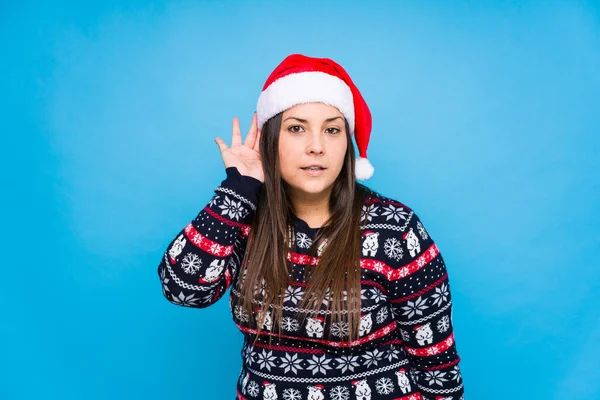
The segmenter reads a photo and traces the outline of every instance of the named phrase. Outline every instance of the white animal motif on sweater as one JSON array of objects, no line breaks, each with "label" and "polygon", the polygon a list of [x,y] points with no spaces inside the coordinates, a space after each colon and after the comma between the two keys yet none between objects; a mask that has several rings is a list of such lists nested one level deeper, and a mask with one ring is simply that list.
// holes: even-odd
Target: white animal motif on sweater
[{"label": "white animal motif on sweater", "polygon": [[416,330],[415,337],[418,343],[422,346],[427,344],[431,344],[433,341],[433,333],[430,326],[430,322],[426,322],[428,323],[412,328]]},{"label": "white animal motif on sweater", "polygon": [[371,400],[371,393],[372,395],[371,389],[366,380],[362,379],[364,380],[353,381],[352,384],[354,386],[355,392],[356,400]]},{"label": "white animal motif on sweater", "polygon": [[411,391],[410,381],[408,377],[404,368],[403,368],[398,371],[395,372],[395,373],[397,377],[398,385],[400,388],[403,394],[405,394]]},{"label": "white animal motif on sweater", "polygon": [[323,337],[324,328],[323,325],[323,319],[321,318],[313,318],[307,317],[306,332],[308,336],[312,338],[312,337],[321,338]]},{"label": "white animal motif on sweater", "polygon": [[181,253],[186,243],[186,239],[184,237],[182,233],[173,243],[169,251],[170,261],[172,264],[176,264],[176,259]]},{"label": "white animal motif on sweater", "polygon": [[220,260],[216,259],[211,262],[209,267],[206,270],[205,276],[200,278],[199,281],[203,283],[207,282],[210,283],[214,282],[218,279],[222,272],[224,268],[225,264],[225,260]]},{"label": "white animal motif on sweater", "polygon": [[278,395],[276,391],[276,386],[274,383],[270,383],[265,381],[263,384],[264,388],[263,395],[263,400],[276,400],[278,399]]},{"label": "white animal motif on sweater", "polygon": [[367,334],[371,331],[373,323],[371,313],[361,316],[359,328],[359,336],[363,336]]},{"label": "white animal motif on sweater", "polygon": [[[270,310],[266,310],[266,315],[264,318],[261,329],[265,329],[266,330],[271,331],[272,327],[272,318]],[[262,318],[262,313],[260,308],[255,309],[256,313],[255,317],[257,324],[260,324],[260,322]]]},{"label": "white animal motif on sweater", "polygon": [[324,400],[325,398],[323,392],[324,386],[319,384],[319,385],[312,386],[308,386],[308,391],[309,389],[307,400]]},{"label": "white animal motif on sweater", "polygon": [[368,231],[363,234],[365,238],[362,245],[362,252],[363,256],[368,256],[375,257],[379,246],[378,242],[379,232],[370,232]]},{"label": "white animal motif on sweater", "polygon": [[408,249],[411,256],[411,257],[415,257],[421,251],[420,249],[420,245],[419,240],[416,234],[414,233],[412,228],[410,228],[408,232],[403,235],[403,237],[406,241],[407,249]]}]

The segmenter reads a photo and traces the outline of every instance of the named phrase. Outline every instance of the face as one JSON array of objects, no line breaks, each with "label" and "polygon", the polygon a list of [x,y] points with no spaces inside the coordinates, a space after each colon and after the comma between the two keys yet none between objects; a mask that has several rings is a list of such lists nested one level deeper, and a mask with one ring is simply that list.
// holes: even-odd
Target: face
[{"label": "face", "polygon": [[[321,103],[303,103],[286,110],[283,114],[279,140],[279,150],[280,170],[283,180],[288,184],[293,195],[311,195],[328,193],[343,167],[344,159],[348,144],[343,114],[335,107]],[[307,169],[312,165],[318,165],[318,169]]]}]

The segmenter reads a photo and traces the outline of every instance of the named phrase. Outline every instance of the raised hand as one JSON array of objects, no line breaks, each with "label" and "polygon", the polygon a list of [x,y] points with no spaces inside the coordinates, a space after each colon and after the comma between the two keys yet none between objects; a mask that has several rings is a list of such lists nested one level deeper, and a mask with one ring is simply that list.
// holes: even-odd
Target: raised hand
[{"label": "raised hand", "polygon": [[232,167],[236,167],[241,175],[251,176],[264,183],[264,173],[261,156],[259,150],[260,132],[258,128],[256,112],[254,113],[251,125],[244,143],[242,144],[239,119],[234,117],[232,123],[232,143],[230,148],[221,138],[216,137],[215,141],[219,147],[225,168]]}]

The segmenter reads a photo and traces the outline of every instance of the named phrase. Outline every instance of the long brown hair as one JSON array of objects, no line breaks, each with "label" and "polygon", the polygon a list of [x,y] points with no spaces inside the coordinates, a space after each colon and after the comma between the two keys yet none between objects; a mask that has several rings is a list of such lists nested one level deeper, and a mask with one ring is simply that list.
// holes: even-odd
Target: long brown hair
[{"label": "long brown hair", "polygon": [[[286,184],[282,179],[279,166],[279,140],[283,111],[266,121],[261,131],[260,150],[262,158],[265,180],[258,198],[258,204],[236,285],[236,289],[240,295],[236,300],[251,317],[248,324],[258,330],[257,338],[261,331],[267,311],[271,313],[272,332],[277,325],[280,335],[284,296],[292,271],[291,261],[287,261],[287,253],[290,245],[296,239],[292,215],[295,211],[286,191]],[[355,152],[348,124],[345,120],[345,130],[348,141],[343,167],[333,185],[330,202],[330,216],[308,250],[310,255],[314,255],[322,240],[327,240],[316,266],[307,266],[304,282],[308,285],[298,306],[303,319],[309,316],[315,318],[323,307],[331,312],[331,322],[346,322],[348,326],[348,341],[358,338],[361,302],[360,267],[360,227],[362,204],[368,189],[356,181],[354,176]]]}]

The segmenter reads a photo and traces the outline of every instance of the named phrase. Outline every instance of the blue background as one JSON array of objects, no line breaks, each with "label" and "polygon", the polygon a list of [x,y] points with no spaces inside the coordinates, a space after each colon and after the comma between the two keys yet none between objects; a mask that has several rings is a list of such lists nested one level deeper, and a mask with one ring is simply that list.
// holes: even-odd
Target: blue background
[{"label": "blue background", "polygon": [[286,55],[296,52],[335,59],[347,69],[371,108],[374,124],[368,155],[377,170],[368,185],[414,208],[443,253],[449,269],[454,306],[454,325],[467,399],[600,399],[600,270],[598,260],[600,253],[600,4],[580,1],[544,2],[315,2],[128,2],[14,2],[0,5],[2,181],[3,281],[0,290],[0,399],[233,399],[240,365],[241,335],[231,321],[226,300],[202,311],[177,307],[164,300],[156,270],[166,245],[202,209],[225,174],[214,136],[230,141],[231,119],[238,116],[246,133],[260,90],[269,73]]}]

